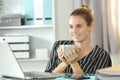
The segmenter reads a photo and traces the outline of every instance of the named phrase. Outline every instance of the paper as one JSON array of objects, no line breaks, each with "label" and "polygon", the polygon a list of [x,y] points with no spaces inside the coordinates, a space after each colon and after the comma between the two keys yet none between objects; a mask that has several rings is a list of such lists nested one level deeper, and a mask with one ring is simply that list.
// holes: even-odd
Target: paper
[{"label": "paper", "polygon": [[98,70],[97,69],[96,75],[98,79],[103,80],[109,80],[107,79],[112,80],[120,80],[120,65],[116,65],[116,66],[106,68]]}]

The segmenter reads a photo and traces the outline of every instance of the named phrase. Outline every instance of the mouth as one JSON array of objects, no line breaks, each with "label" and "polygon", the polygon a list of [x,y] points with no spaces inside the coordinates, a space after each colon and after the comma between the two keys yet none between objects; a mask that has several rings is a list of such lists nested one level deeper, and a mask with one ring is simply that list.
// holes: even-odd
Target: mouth
[{"label": "mouth", "polygon": [[79,38],[80,36],[80,34],[75,34],[77,35],[73,35],[73,38]]}]

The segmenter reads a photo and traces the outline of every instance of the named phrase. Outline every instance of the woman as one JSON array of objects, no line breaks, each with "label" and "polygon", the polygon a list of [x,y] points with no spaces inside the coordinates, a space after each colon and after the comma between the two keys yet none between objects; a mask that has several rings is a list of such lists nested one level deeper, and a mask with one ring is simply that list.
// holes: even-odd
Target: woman
[{"label": "woman", "polygon": [[[97,69],[105,68],[106,67],[110,67],[111,65],[111,60],[109,54],[103,49],[97,45],[94,45],[90,43],[90,34],[93,29],[93,22],[94,20],[91,8],[90,7],[86,5],[82,5],[80,8],[76,9],[70,14],[69,23],[69,31],[71,36],[73,40],[69,41],[56,41],[53,46],[50,56],[50,59],[46,68],[45,72],[62,73],[78,73],[82,74],[82,73],[86,74],[86,73],[90,74],[94,74],[95,73]],[[67,48],[65,49],[65,53],[69,53],[69,55],[66,55],[63,53],[61,48],[60,45],[76,45],[76,50],[72,50],[71,48]]]}]

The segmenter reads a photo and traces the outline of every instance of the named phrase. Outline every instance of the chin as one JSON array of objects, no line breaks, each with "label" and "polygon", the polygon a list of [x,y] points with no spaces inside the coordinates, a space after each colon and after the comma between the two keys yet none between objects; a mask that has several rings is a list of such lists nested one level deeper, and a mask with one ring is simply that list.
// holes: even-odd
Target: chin
[{"label": "chin", "polygon": [[80,42],[80,40],[74,39],[73,40],[73,41],[78,42]]}]

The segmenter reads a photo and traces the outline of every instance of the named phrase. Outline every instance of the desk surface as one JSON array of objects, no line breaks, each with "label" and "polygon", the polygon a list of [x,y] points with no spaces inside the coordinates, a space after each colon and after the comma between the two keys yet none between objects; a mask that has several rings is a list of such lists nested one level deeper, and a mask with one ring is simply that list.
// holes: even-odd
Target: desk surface
[{"label": "desk surface", "polygon": [[[86,74],[88,75],[75,74],[73,78],[73,73],[72,75],[70,74],[63,74],[61,75],[60,73],[60,76],[53,77],[47,78],[37,78],[39,79],[36,78],[32,80],[97,80],[95,76],[96,75],[92,75]],[[2,77],[4,78],[0,78],[0,80],[24,80],[26,79],[21,79],[9,77]],[[76,78],[76,77],[80,77],[81,78]],[[29,79],[27,80],[31,80],[33,79]],[[59,75],[58,73],[57,75]]]}]

